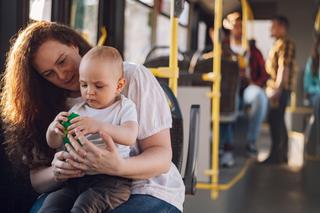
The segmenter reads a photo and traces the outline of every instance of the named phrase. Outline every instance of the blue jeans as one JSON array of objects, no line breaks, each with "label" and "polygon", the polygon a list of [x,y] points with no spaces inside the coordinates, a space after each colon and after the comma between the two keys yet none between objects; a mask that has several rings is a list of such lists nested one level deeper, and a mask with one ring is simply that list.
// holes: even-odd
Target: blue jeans
[{"label": "blue jeans", "polygon": [[113,213],[128,213],[132,212],[137,213],[151,213],[149,212],[156,213],[179,213],[181,212],[177,208],[170,204],[166,202],[152,196],[148,195],[134,194],[136,195],[131,195],[130,199],[115,209],[110,212]]},{"label": "blue jeans", "polygon": [[309,99],[312,107],[313,107],[313,118],[314,116],[313,129],[315,130],[314,133],[314,139],[316,143],[315,149],[315,153],[320,153],[320,135],[319,131],[320,127],[320,94],[312,94],[314,95],[309,95]]},{"label": "blue jeans", "polygon": [[[120,206],[110,212],[113,213],[128,213],[132,212],[139,213],[150,213],[148,212],[157,213],[180,213],[180,212],[177,208],[166,202],[152,196],[148,195],[131,195],[128,201],[120,205]],[[43,194],[36,200],[31,209],[28,213],[37,213],[41,207],[44,201],[48,194]]]},{"label": "blue jeans", "polygon": [[220,123],[220,148],[225,148],[225,146],[232,146],[233,142],[233,122],[229,122],[225,123]]},{"label": "blue jeans", "polygon": [[254,85],[249,85],[249,86],[245,88],[243,96],[243,101],[245,105],[250,105],[250,109],[248,115],[248,128],[246,141],[251,143],[255,143],[259,135],[262,123],[264,120],[267,112],[268,106],[268,99],[264,91],[261,87]]}]

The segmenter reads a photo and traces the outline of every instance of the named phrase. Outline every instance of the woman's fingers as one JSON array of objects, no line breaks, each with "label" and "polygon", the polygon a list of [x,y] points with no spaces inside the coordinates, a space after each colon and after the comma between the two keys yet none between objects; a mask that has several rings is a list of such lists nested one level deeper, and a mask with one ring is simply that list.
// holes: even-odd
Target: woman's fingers
[{"label": "woman's fingers", "polygon": [[66,170],[70,170],[75,169],[71,166],[73,165],[71,165],[65,161],[58,160],[58,161],[53,162],[52,164],[55,168],[60,169]]},{"label": "woman's fingers", "polygon": [[82,157],[74,150],[70,144],[65,144],[65,146],[67,150],[72,157],[72,159],[73,159],[78,162],[84,163],[85,162],[83,158],[84,157]]},{"label": "woman's fingers", "polygon": [[65,161],[68,160],[72,157],[69,153],[68,153],[64,151],[61,151],[56,153],[52,162],[53,174],[55,180],[58,181],[63,181],[70,178],[79,177],[83,175],[85,174],[79,169],[74,167],[69,163]]},{"label": "woman's fingers", "polygon": [[106,134],[106,133],[102,131],[100,132],[99,133],[101,137],[105,143],[107,148],[110,152],[116,151],[117,149],[117,148],[114,141],[113,140],[110,135]]},{"label": "woman's fingers", "polygon": [[75,168],[79,169],[80,170],[85,171],[89,170],[89,168],[86,164],[77,162],[72,160],[73,159],[68,159],[67,162],[72,166]]},{"label": "woman's fingers", "polygon": [[54,159],[52,163],[54,163],[56,161],[65,161],[66,159],[70,159],[71,157],[71,156],[68,152],[64,151],[60,151],[56,153],[54,157]]},{"label": "woman's fingers", "polygon": [[84,175],[84,174],[85,173],[80,170],[65,170],[57,168],[59,169],[53,169],[54,179],[57,181],[64,181],[70,178],[80,177]]},{"label": "woman's fingers", "polygon": [[82,146],[79,142],[79,141],[75,139],[72,135],[69,134],[68,137],[70,142],[73,149],[74,150],[75,150],[78,155],[80,155],[81,158],[85,157],[87,153],[86,152],[82,147]]}]

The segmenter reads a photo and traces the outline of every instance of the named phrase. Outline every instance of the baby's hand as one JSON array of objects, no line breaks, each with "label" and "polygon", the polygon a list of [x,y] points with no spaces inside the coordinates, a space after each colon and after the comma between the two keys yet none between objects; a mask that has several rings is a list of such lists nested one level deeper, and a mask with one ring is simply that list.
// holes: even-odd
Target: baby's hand
[{"label": "baby's hand", "polygon": [[60,123],[63,121],[67,121],[68,119],[67,117],[71,114],[68,112],[60,112],[55,118],[53,122],[50,125],[48,129],[49,129],[49,131],[53,132],[59,135],[63,136],[65,135],[64,132],[64,128],[62,124]]},{"label": "baby's hand", "polygon": [[88,117],[80,116],[70,120],[71,124],[68,128],[68,131],[72,134],[76,133],[75,132],[75,129],[82,132],[83,135],[86,135],[92,133],[97,133],[99,130],[102,124],[96,120],[92,118]]}]

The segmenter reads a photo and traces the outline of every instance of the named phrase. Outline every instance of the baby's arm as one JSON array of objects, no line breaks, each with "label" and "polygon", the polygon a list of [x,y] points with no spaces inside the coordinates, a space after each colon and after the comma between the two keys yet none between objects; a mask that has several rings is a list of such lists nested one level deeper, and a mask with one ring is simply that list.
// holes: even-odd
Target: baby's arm
[{"label": "baby's arm", "polygon": [[104,131],[110,135],[116,143],[124,145],[132,145],[136,142],[138,134],[138,128],[139,128],[137,120],[137,113],[135,104],[130,100],[126,98],[123,97],[122,103],[122,107],[118,114],[118,117],[120,121],[120,125],[115,125],[108,123],[103,123],[101,126],[101,130]]},{"label": "baby's arm", "polygon": [[80,116],[75,118],[71,120],[71,126],[68,127],[68,131],[72,133],[76,130],[81,131],[83,135],[91,134],[96,133],[100,131],[103,131],[110,135],[116,143],[124,145],[133,145],[136,141],[138,135],[138,131],[137,112],[134,103],[128,99],[124,99],[123,102],[122,107],[117,115],[119,119],[119,125],[109,123],[101,121],[88,117],[84,116]]},{"label": "baby's arm", "polygon": [[67,115],[68,117],[70,113],[68,112],[60,112],[49,126],[47,130],[46,135],[47,142],[50,148],[56,149],[62,146],[63,145],[64,129],[64,128],[60,122],[63,121],[67,121]]},{"label": "baby's arm", "polygon": [[133,145],[136,141],[138,133],[138,123],[134,121],[127,121],[120,125],[114,125],[107,123],[105,123],[102,125],[100,130],[107,132],[113,139],[116,143],[124,145]]}]

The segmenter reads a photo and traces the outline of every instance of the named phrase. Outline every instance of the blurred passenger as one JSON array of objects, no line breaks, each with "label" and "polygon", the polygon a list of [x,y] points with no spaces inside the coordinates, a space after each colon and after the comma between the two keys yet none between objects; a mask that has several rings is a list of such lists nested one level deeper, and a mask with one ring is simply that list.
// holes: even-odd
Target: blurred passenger
[{"label": "blurred passenger", "polygon": [[318,131],[320,127],[320,74],[319,59],[320,37],[319,33],[316,37],[316,40],[314,45],[312,49],[312,54],[308,59],[305,70],[304,77],[304,90],[307,95],[308,98],[310,103],[314,110],[313,114],[314,122],[315,135],[316,141],[318,146],[316,146],[317,148],[316,152],[319,153],[320,151],[319,143],[320,141],[320,135]]},{"label": "blurred passenger", "polygon": [[269,156],[265,163],[283,163],[287,162],[288,142],[288,135],[284,117],[286,108],[294,82],[295,66],[295,45],[288,37],[289,20],[283,16],[276,16],[272,19],[271,36],[276,39],[269,53],[269,57],[266,64],[266,68],[271,77],[271,78],[267,83],[267,94],[270,104],[270,109],[268,119],[270,127],[272,143],[270,155]]},{"label": "blurred passenger", "polygon": [[[220,165],[224,167],[230,167],[234,166],[235,162],[233,152],[233,131],[234,119],[229,119],[233,121],[223,121],[223,123],[220,119],[220,145],[219,143],[220,149],[219,153],[220,159]],[[222,36],[222,41],[221,43],[222,53],[221,57],[225,60],[230,62],[237,63],[237,59],[232,52],[230,48],[230,33],[228,30],[224,30]],[[224,91],[222,87],[223,87],[223,83],[227,83],[225,82],[221,82],[221,95],[224,96],[225,94],[223,93],[238,92],[236,91]],[[210,32],[210,36],[213,42],[214,31],[211,27]],[[237,105],[237,104],[235,99],[233,104],[228,99],[228,107],[234,105],[232,104]],[[227,79],[223,79],[223,68],[221,71],[221,80],[224,81]],[[222,98],[220,104],[221,109],[220,114],[223,109]],[[211,52],[211,57],[213,57],[213,52]],[[231,82],[227,82],[228,84]],[[227,88],[230,89],[230,87]]]},{"label": "blurred passenger", "polygon": [[240,68],[240,105],[241,109],[245,109],[246,113],[248,116],[248,128],[246,138],[246,149],[249,155],[253,156],[257,156],[256,142],[259,135],[262,123],[264,120],[266,115],[268,104],[268,100],[264,90],[264,88],[269,77],[265,69],[265,63],[260,50],[256,47],[254,39],[248,42],[248,49],[242,46],[242,20],[239,13],[231,13],[226,19],[231,27],[230,42],[230,47],[233,53],[238,57]]}]

